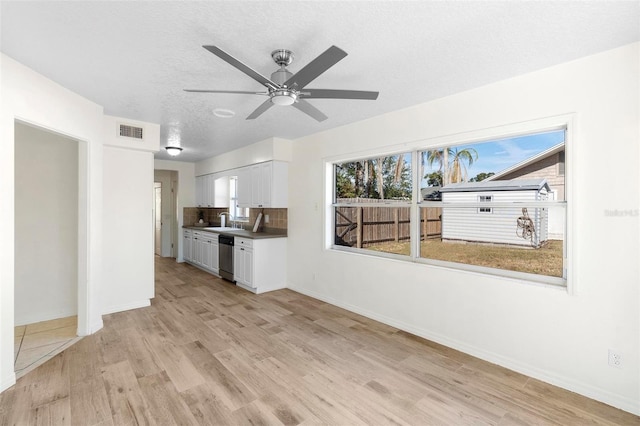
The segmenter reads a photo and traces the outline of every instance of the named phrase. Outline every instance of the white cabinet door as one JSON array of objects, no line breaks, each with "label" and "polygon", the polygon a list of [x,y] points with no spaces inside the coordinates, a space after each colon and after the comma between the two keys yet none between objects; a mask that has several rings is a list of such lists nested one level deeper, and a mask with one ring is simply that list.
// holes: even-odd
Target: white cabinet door
[{"label": "white cabinet door", "polygon": [[251,190],[252,194],[251,207],[255,207],[259,208],[271,206],[272,174],[272,162],[258,164],[250,167],[252,189]]},{"label": "white cabinet door", "polygon": [[251,185],[251,207],[263,207],[263,200],[262,185],[263,181],[262,170],[262,164],[258,164],[250,167]]},{"label": "white cabinet door", "polygon": [[205,205],[208,207],[218,207],[215,205],[216,197],[215,192],[216,188],[215,183],[215,175],[211,174],[205,176],[205,190],[206,188]]},{"label": "white cabinet door", "polygon": [[211,244],[210,239],[205,236],[204,235],[200,241],[201,253],[201,266],[206,269],[210,270],[212,269],[211,260]]},{"label": "white cabinet door", "polygon": [[200,259],[201,257],[201,251],[199,243],[199,237],[197,233],[194,233],[192,245],[192,249],[191,258],[193,264],[200,265],[201,263]]},{"label": "white cabinet door", "polygon": [[230,196],[229,192],[230,188],[229,176],[222,176],[214,179],[214,207],[219,208],[228,208],[229,206]]},{"label": "white cabinet door", "polygon": [[234,281],[244,283],[245,263],[244,251],[241,250],[242,247],[234,246],[234,255],[233,259],[234,265]]},{"label": "white cabinet door", "polygon": [[241,248],[244,254],[244,272],[243,270],[244,282],[245,284],[251,287],[255,287],[253,276],[254,271],[253,262],[253,250],[246,248]]},{"label": "white cabinet door", "polygon": [[210,261],[211,267],[210,269],[215,272],[218,273],[219,269],[219,245],[217,239],[217,234],[215,238],[210,244]]},{"label": "white cabinet door", "polygon": [[253,242],[251,239],[241,238],[235,238],[234,255],[234,277],[237,282],[249,287],[254,287],[254,269],[253,246]]},{"label": "white cabinet door", "polygon": [[273,162],[262,163],[260,172],[262,187],[261,186],[262,200],[262,207],[271,207],[271,195],[273,180],[272,172],[273,166]]},{"label": "white cabinet door", "polygon": [[204,202],[203,198],[203,190],[204,180],[202,176],[198,176],[195,180],[196,188],[195,194],[196,204],[197,207],[202,207]]},{"label": "white cabinet door", "polygon": [[252,189],[252,185],[250,169],[249,167],[245,167],[237,170],[237,203],[238,207],[243,208],[251,207]]},{"label": "white cabinet door", "polygon": [[183,237],[183,259],[188,262],[192,262],[192,245],[193,239],[192,232],[188,230],[184,230]]}]

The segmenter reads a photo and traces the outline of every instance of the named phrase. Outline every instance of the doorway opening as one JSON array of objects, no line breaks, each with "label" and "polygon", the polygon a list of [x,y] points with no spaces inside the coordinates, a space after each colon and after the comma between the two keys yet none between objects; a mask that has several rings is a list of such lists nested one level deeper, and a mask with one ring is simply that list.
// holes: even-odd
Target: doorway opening
[{"label": "doorway opening", "polygon": [[156,255],[162,256],[162,182],[154,182],[154,250]]},{"label": "doorway opening", "polygon": [[86,171],[84,154],[86,150],[85,143],[17,120],[14,125],[15,159],[15,198],[14,325],[14,370],[19,377],[47,360],[78,340],[77,335],[80,328],[78,318],[79,304],[79,271],[86,265],[80,265],[80,245],[85,234],[80,225],[86,216],[86,206],[81,208],[81,200],[85,198],[81,190],[86,184],[86,178],[81,171]]},{"label": "doorway opening", "polygon": [[155,254],[164,257],[171,257],[176,258],[178,253],[178,215],[177,208],[178,172],[169,170],[154,170],[154,197],[155,201],[154,206],[154,229],[155,241],[154,248]]}]

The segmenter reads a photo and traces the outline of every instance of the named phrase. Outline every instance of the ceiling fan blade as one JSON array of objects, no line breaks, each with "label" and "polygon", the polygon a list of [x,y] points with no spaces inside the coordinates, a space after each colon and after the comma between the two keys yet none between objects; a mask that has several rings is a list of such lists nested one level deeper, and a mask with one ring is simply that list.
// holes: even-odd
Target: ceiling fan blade
[{"label": "ceiling fan blade", "polygon": [[244,91],[238,91],[216,90],[212,90],[192,89],[182,89],[186,92],[207,93],[217,93],[238,94],[246,94],[265,95],[269,95],[269,93],[267,92]]},{"label": "ceiling fan blade", "polygon": [[318,98],[343,99],[375,100],[376,100],[380,92],[368,91],[344,90],[318,89],[303,89],[305,90],[299,94],[306,99]]},{"label": "ceiling fan blade", "polygon": [[292,105],[292,106],[310,116],[319,122],[325,121],[328,117],[323,113],[315,107],[306,101],[301,99],[297,99],[299,100]]},{"label": "ceiling fan blade", "polygon": [[282,84],[290,87],[297,86],[297,90],[300,90],[342,59],[348,54],[336,46],[332,46],[317,57],[285,82]]},{"label": "ceiling fan blade", "polygon": [[215,46],[205,45],[204,48],[252,78],[267,87],[274,89],[278,88],[279,86],[266,77],[249,67],[237,59]]},{"label": "ceiling fan blade", "polygon": [[245,119],[247,120],[251,120],[256,118],[273,106],[273,103],[272,103],[270,98],[264,102]]}]

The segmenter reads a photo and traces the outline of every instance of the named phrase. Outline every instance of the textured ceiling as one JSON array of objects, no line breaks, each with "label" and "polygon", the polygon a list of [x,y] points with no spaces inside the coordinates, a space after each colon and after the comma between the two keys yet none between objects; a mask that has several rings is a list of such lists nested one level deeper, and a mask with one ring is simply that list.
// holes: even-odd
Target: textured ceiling
[{"label": "textured ceiling", "polygon": [[[274,136],[291,139],[396,110],[633,42],[640,38],[640,1],[562,2],[558,1],[452,2],[418,2],[396,1],[370,2],[313,1],[109,2],[1,2],[1,51],[73,91],[101,105],[107,114],[161,124],[161,146],[178,141],[184,149],[180,161],[196,161]],[[350,54],[309,85],[314,88],[374,90],[381,92],[377,101],[314,99],[309,101],[330,118],[320,124],[292,107],[273,107],[254,121],[244,120],[265,98],[253,95],[184,93],[185,88],[261,91],[262,86],[201,47],[215,44],[267,77],[277,69],[270,56],[272,49],[285,48],[294,51],[295,59],[289,68],[294,73],[333,44]],[[234,118],[218,118],[212,114],[217,107],[236,111]],[[155,158],[169,158],[163,149]]]}]

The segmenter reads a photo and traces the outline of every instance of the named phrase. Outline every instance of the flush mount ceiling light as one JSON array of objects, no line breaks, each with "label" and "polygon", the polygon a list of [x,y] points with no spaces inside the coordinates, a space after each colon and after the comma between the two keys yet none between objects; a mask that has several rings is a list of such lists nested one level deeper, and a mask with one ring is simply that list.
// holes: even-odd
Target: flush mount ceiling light
[{"label": "flush mount ceiling light", "polygon": [[165,148],[168,154],[172,156],[176,156],[180,154],[183,149],[181,147],[173,146],[169,146]]},{"label": "flush mount ceiling light", "polygon": [[234,116],[235,116],[235,112],[231,110],[227,109],[220,108],[216,108],[213,112],[213,113],[216,117],[223,118],[230,118]]}]

